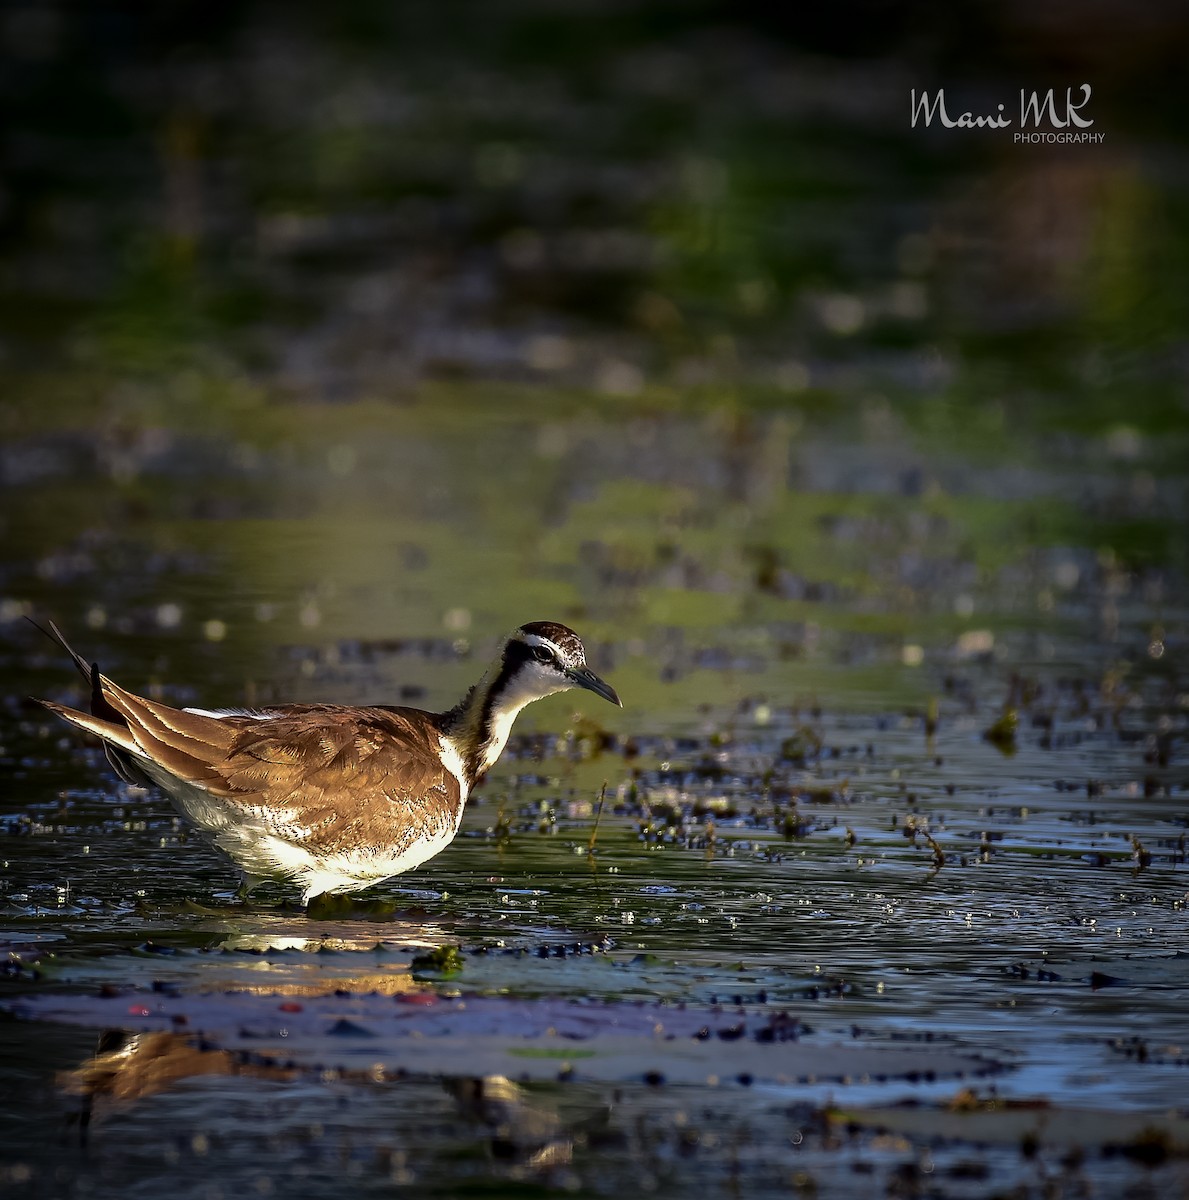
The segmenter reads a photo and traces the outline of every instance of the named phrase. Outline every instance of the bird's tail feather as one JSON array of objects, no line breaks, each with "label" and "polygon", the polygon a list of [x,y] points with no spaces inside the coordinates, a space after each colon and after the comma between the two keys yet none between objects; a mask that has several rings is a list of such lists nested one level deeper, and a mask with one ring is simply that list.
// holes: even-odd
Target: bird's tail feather
[{"label": "bird's tail feather", "polygon": [[97,663],[89,662],[70,645],[54,621],[48,620],[48,629],[30,617],[26,617],[32,625],[62,648],[71,659],[81,675],[89,683],[91,690],[91,714],[113,723],[126,725],[126,721],[117,709],[111,705],[104,693],[104,684],[109,682],[100,672]]},{"label": "bird's tail feather", "polygon": [[112,683],[101,674],[97,663],[90,663],[72,647],[54,621],[48,620],[49,629],[27,616],[30,623],[64,650],[90,687],[91,714],[43,700],[38,701],[48,709],[69,722],[103,739],[105,754],[112,768],[121,779],[130,784],[150,787],[151,781],[128,755],[141,753],[130,733],[127,720],[109,701],[103,689]]},{"label": "bird's tail feather", "polygon": [[30,617],[26,617],[27,621],[48,638],[53,641],[70,656],[79,672],[90,682],[92,674],[92,664],[88,664],[86,660],[71,647],[62,633],[53,620],[48,621],[49,629]]},{"label": "bird's tail feather", "polygon": [[143,754],[126,725],[114,723],[76,709],[48,700],[38,698],[37,702],[56,715],[77,727],[100,738],[105,742],[130,753]]}]

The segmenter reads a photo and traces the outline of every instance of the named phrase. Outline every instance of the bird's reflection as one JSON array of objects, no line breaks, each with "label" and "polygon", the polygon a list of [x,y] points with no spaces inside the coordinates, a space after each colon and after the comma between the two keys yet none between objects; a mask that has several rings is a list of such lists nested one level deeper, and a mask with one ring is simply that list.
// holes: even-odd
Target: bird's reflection
[{"label": "bird's reflection", "polygon": [[491,1075],[486,1077],[443,1080],[443,1087],[455,1100],[460,1110],[488,1130],[488,1145],[494,1158],[542,1170],[568,1165],[572,1157],[575,1135],[563,1123],[555,1107],[504,1076]]},{"label": "bird's reflection", "polygon": [[57,1081],[62,1092],[76,1102],[68,1120],[78,1125],[81,1140],[85,1142],[93,1117],[165,1091],[180,1081],[197,1076],[248,1076],[276,1081],[293,1080],[299,1071],[251,1056],[205,1046],[199,1039],[171,1032],[130,1033],[121,1029],[110,1029],[100,1033],[97,1054],[74,1070],[60,1073]]},{"label": "bird's reflection", "polygon": [[[197,1076],[233,1076],[286,1083],[312,1073],[309,1069],[280,1064],[265,1056],[245,1051],[231,1051],[208,1045],[195,1035],[173,1032],[130,1033],[115,1028],[101,1033],[97,1053],[78,1067],[59,1076],[59,1089],[74,1102],[68,1118],[84,1144],[93,1123]],[[543,1174],[570,1165],[576,1141],[584,1141],[591,1131],[607,1127],[611,1106],[601,1104],[593,1114],[587,1109],[580,1118],[564,1119],[552,1097],[496,1074],[482,1077],[442,1079],[439,1083],[469,1125],[479,1134],[492,1159],[519,1174]],[[365,1086],[402,1086],[401,1077],[390,1077],[379,1064],[366,1069],[335,1072],[335,1078]]]}]

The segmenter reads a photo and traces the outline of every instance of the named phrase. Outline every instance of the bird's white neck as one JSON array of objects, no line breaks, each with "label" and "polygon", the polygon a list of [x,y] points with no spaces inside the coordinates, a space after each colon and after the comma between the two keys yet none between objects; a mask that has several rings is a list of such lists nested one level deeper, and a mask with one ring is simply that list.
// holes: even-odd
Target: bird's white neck
[{"label": "bird's white neck", "polygon": [[457,755],[463,770],[463,781],[468,789],[491,768],[503,752],[515,720],[522,709],[535,700],[566,689],[567,685],[561,678],[551,679],[542,671],[509,668],[502,658],[496,660],[478,683],[455,708],[443,715],[443,739]]}]

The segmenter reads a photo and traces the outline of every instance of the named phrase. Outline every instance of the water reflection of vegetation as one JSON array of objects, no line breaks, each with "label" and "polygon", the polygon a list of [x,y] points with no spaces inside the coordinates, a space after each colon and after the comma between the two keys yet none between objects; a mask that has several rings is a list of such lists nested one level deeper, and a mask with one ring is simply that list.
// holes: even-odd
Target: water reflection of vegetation
[{"label": "water reflection of vegetation", "polygon": [[[283,54],[273,16],[251,4],[205,15],[184,56],[158,54],[165,27],[118,48],[82,14],[13,76],[29,102],[14,116],[31,158],[6,162],[2,474],[0,605],[14,692],[67,685],[11,621],[29,607],[58,616],[119,679],[208,704],[297,697],[449,704],[497,633],[532,616],[569,619],[611,664],[629,707],[605,733],[576,726],[564,702],[542,705],[523,730],[574,730],[570,743],[522,742],[433,874],[433,895],[386,894],[375,920],[320,924],[278,908],[234,909],[215,893],[234,881],[155,798],[96,788],[86,752],[55,749],[15,706],[5,734],[5,919],[23,937],[64,930],[60,956],[35,968],[71,980],[407,986],[407,952],[358,965],[356,939],[508,944],[516,954],[467,957],[467,986],[683,999],[766,994],[840,1019],[930,1021],[974,1038],[1013,1038],[1046,1037],[1051,1089],[1071,1024],[1108,1034],[1178,1028],[1175,1005],[1142,979],[1119,1014],[1085,992],[1082,962],[1175,944],[1185,850],[1175,799],[1183,785],[1185,418],[1180,360],[1189,236],[1180,170],[1183,95],[1143,95],[1144,147],[1130,137],[1124,83],[1139,60],[1172,52],[1124,33],[1093,67],[1109,143],[1076,158],[925,141],[888,122],[908,87],[891,47],[858,22],[833,44],[825,17],[799,14],[812,55],[778,24],[708,34],[704,7],[551,13],[492,4],[460,23],[414,5],[287,15]],[[987,19],[986,61],[1004,38],[1044,58],[1043,29],[1016,29],[1011,8]],[[1018,714],[1007,759],[979,739],[1005,710]],[[214,953],[228,936],[259,925],[262,956]],[[675,1161],[698,1142],[674,1117],[669,1144]],[[613,954],[536,958],[579,941]],[[637,1105],[642,1129],[666,1101],[656,1089]],[[1151,1076],[1128,1074],[1128,1097],[1153,1099]],[[591,804],[610,779],[595,854]],[[1138,979],[1136,959],[1099,974]]]}]

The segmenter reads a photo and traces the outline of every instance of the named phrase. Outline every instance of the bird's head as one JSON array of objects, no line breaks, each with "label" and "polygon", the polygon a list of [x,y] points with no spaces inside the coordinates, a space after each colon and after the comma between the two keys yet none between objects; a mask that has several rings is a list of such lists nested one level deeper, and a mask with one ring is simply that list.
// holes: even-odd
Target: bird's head
[{"label": "bird's head", "polygon": [[468,783],[473,785],[492,766],[502,752],[517,714],[531,702],[571,688],[584,688],[619,706],[621,702],[614,689],[587,667],[584,647],[576,632],[559,623],[542,621],[521,625],[508,636],[487,672],[456,708],[443,715],[446,733],[460,754]]},{"label": "bird's head", "polygon": [[618,706],[623,706],[615,690],[588,667],[583,642],[573,630],[557,622],[539,621],[525,624],[513,631],[503,646],[499,670],[503,686],[498,689],[504,696],[527,702],[575,687],[587,689]]}]

